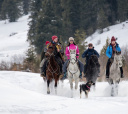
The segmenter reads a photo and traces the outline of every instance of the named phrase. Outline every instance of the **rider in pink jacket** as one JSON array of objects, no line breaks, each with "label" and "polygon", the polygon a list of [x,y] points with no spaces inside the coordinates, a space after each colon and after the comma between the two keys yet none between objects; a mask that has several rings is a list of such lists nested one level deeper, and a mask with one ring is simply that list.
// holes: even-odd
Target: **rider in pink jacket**
[{"label": "rider in pink jacket", "polygon": [[82,78],[82,74],[84,65],[83,65],[79,59],[79,50],[78,46],[74,43],[74,39],[75,38],[71,37],[69,39],[69,44],[66,48],[66,49],[65,53],[67,57],[67,61],[64,63],[63,70],[64,74],[63,79],[67,78],[66,74],[67,70],[67,65],[70,59],[70,52],[69,51],[74,49],[75,51],[76,49],[76,55],[80,68],[80,74],[79,78]]},{"label": "rider in pink jacket", "polygon": [[70,58],[70,54],[69,50],[72,49],[70,50],[75,50],[76,48],[77,59],[79,59],[79,51],[78,46],[74,44],[70,44],[70,46],[67,46],[66,49],[65,53],[67,57],[68,61]]}]

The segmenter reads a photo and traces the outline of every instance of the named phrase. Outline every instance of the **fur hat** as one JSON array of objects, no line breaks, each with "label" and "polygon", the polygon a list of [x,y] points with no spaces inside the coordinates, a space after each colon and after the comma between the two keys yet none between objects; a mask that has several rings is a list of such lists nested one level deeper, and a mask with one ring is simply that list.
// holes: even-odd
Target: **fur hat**
[{"label": "fur hat", "polygon": [[73,37],[69,37],[69,43],[71,39],[72,40],[74,41],[74,38]]},{"label": "fur hat", "polygon": [[115,37],[113,36],[112,35],[111,42],[113,41],[116,41]]},{"label": "fur hat", "polygon": [[54,35],[53,37],[52,35],[52,39],[54,42],[54,39],[58,38],[58,37]]}]

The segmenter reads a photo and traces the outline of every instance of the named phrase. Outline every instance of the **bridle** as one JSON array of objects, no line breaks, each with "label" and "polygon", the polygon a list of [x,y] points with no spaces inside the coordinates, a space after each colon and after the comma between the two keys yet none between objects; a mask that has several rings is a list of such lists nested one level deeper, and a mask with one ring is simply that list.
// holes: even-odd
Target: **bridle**
[{"label": "bridle", "polygon": [[[73,58],[70,58],[69,62],[74,65],[75,63],[76,65],[78,61],[76,60],[78,59]],[[77,69],[77,71],[73,73],[69,70],[69,67],[68,70],[72,75],[72,76],[77,73],[79,69]],[[75,60],[74,64],[72,61],[71,63],[71,60]]]}]

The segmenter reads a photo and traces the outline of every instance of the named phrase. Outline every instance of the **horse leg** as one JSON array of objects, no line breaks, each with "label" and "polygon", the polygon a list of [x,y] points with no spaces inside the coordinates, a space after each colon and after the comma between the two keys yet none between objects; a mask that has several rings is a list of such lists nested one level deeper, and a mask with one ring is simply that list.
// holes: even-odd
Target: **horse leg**
[{"label": "horse leg", "polygon": [[50,94],[50,87],[49,89],[50,80],[48,78],[47,83],[47,94]]},{"label": "horse leg", "polygon": [[111,96],[114,96],[114,84],[112,84],[111,87]]},{"label": "horse leg", "polygon": [[115,83],[115,91],[116,97],[118,94],[118,87],[120,80],[119,78]]},{"label": "horse leg", "polygon": [[77,79],[75,79],[75,88],[77,91],[78,86],[79,78]]},{"label": "horse leg", "polygon": [[57,79],[55,79],[55,87],[54,85],[55,89],[55,94],[57,94]]},{"label": "horse leg", "polygon": [[73,83],[72,78],[69,78],[70,85],[71,91],[73,88]]},{"label": "horse leg", "polygon": [[71,91],[71,98],[73,98],[73,82],[71,76],[69,76],[69,80]]},{"label": "horse leg", "polygon": [[96,89],[96,85],[97,84],[93,83],[92,87],[95,92]]}]

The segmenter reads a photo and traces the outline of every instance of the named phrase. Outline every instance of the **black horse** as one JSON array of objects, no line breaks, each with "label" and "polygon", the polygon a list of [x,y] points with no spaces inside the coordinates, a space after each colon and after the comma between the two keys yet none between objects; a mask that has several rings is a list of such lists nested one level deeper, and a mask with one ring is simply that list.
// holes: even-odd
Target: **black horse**
[{"label": "black horse", "polygon": [[88,63],[86,70],[86,75],[85,75],[87,82],[92,81],[94,84],[95,85],[97,79],[100,69],[100,65],[98,61],[98,57],[96,55],[92,55],[89,60]]}]

